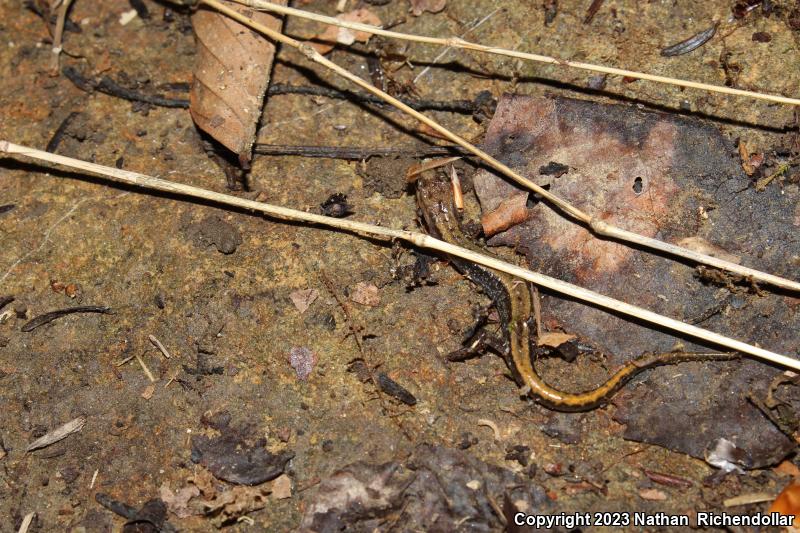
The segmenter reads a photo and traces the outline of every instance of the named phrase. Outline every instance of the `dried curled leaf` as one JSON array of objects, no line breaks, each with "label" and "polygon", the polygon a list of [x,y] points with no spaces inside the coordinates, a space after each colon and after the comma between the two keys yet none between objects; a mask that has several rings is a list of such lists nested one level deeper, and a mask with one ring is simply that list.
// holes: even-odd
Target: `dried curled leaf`
[{"label": "dried curled leaf", "polygon": [[[215,139],[238,155],[242,164],[246,166],[250,162],[252,148],[274,57],[275,47],[267,38],[254,32],[243,25],[217,12],[200,8],[191,18],[197,38],[198,50],[191,93],[190,112],[196,124]],[[225,4],[269,28],[280,30],[283,20],[267,13],[255,12],[227,0]],[[286,5],[286,0],[278,0],[279,4]]]},{"label": "dried curled leaf", "polygon": [[[337,43],[347,45],[353,44],[356,41],[363,42],[367,42],[371,35],[368,33],[335,26],[327,26],[324,32],[318,34],[315,38],[316,41],[321,41],[313,44],[319,53],[324,54],[329,52],[334,48]],[[337,19],[348,22],[354,22],[376,26],[381,26],[383,21],[374,13],[368,9],[364,8],[360,8],[337,16]]]},{"label": "dried curled leaf", "polygon": [[411,9],[410,10],[413,16],[420,16],[423,12],[427,11],[431,13],[440,13],[446,6],[447,0],[410,0]]},{"label": "dried curled leaf", "polygon": [[482,216],[481,222],[485,235],[490,236],[494,235],[511,227],[526,221],[529,216],[527,206],[528,192],[520,192],[504,200],[493,210]]},{"label": "dried curled leaf", "polygon": [[538,346],[545,346],[555,348],[577,337],[574,335],[561,332],[546,332],[541,335],[537,341]]}]

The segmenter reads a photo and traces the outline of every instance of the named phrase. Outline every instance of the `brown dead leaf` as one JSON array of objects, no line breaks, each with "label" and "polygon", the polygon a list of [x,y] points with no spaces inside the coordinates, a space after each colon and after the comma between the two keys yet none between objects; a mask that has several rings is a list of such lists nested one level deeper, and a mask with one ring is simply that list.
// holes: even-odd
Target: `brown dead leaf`
[{"label": "brown dead leaf", "polygon": [[286,499],[291,497],[292,493],[292,485],[291,478],[285,474],[283,474],[271,482],[272,486],[272,497],[276,499]]},{"label": "brown dead leaf", "polygon": [[427,11],[431,13],[440,13],[446,6],[447,0],[410,0],[411,12],[413,16],[420,16],[423,12]]},{"label": "brown dead leaf", "polygon": [[356,284],[354,289],[350,296],[351,300],[357,303],[371,307],[377,306],[380,302],[380,297],[378,288],[373,284],[364,282],[360,282]]},{"label": "brown dead leaf", "polygon": [[318,297],[320,293],[315,289],[294,290],[290,295],[291,301],[302,315]]},{"label": "brown dead leaf", "polygon": [[494,235],[509,228],[526,221],[529,216],[526,204],[527,204],[528,192],[520,192],[504,200],[493,210],[487,213],[481,217],[481,223],[486,237]]},{"label": "brown dead leaf", "polygon": [[185,487],[174,492],[169,488],[169,483],[164,482],[160,488],[160,498],[167,506],[168,510],[180,518],[186,518],[195,514],[200,514],[189,508],[189,500],[200,495],[200,491],[196,485],[190,485]]},{"label": "brown dead leaf", "polygon": [[[314,37],[315,41],[320,41],[312,44],[320,54],[325,54],[331,51],[337,43],[347,45],[352,44],[357,41],[362,42],[367,42],[372,34],[362,31],[358,31],[330,25],[323,32]],[[374,13],[368,9],[364,8],[360,8],[337,16],[337,19],[348,22],[353,22],[378,26],[382,25],[381,19]]]},{"label": "brown dead leaf", "polygon": [[[192,22],[197,38],[198,49],[191,92],[190,114],[199,127],[239,156],[240,162],[244,165],[249,164],[258,121],[261,115],[264,95],[268,84],[275,51],[275,46],[266,38],[224,15],[201,7],[192,16]],[[282,25],[282,19],[266,13],[256,12],[229,1],[222,2],[229,7],[272,29],[279,30]],[[279,4],[286,5],[286,0],[277,0]]]},{"label": "brown dead leaf", "polygon": [[642,499],[652,501],[663,501],[667,500],[667,495],[662,491],[658,489],[652,488],[647,489],[639,489],[639,495]]},{"label": "brown dead leaf", "polygon": [[555,348],[577,337],[575,335],[559,332],[546,332],[539,337],[537,341],[538,346],[545,346]]}]

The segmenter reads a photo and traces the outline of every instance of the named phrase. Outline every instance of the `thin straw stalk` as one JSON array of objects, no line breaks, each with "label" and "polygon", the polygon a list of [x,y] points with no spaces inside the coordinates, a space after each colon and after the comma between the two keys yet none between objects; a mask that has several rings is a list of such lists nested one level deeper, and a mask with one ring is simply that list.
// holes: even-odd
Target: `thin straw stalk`
[{"label": "thin straw stalk", "polygon": [[603,295],[587,289],[442,241],[421,233],[382,227],[366,223],[329,217],[223,194],[189,185],[172,182],[138,173],[109,167],[50,153],[0,140],[0,153],[22,156],[102,176],[116,182],[124,183],[150,190],[156,190],[206,200],[259,212],[284,220],[306,222],[380,238],[403,240],[421,248],[426,248],[462,258],[487,267],[510,274],[556,292],[611,311],[639,319],[658,326],[795,370],[800,370],[800,360],[763,349],[653,312]]}]

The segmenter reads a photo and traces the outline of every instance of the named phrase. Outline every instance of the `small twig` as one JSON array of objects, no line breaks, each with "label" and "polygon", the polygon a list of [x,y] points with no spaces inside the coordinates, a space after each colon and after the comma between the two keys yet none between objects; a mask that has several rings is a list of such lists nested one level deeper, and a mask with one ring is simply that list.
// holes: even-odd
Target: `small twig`
[{"label": "small twig", "polygon": [[586,15],[583,21],[583,24],[590,24],[596,14],[604,2],[604,0],[593,0],[591,4],[587,10]]},{"label": "small twig", "polygon": [[53,42],[51,64],[51,75],[57,76],[59,72],[59,67],[60,55],[63,49],[62,44],[64,28],[68,10],[72,0],[61,0],[56,26],[53,38]]},{"label": "small twig", "polygon": [[[135,102],[140,102],[159,107],[188,109],[190,105],[190,100],[186,98],[170,98],[157,94],[147,94],[131,89],[122,86],[112,79],[106,76],[98,80],[86,77],[72,66],[65,66],[62,71],[65,77],[81,90],[88,92],[96,90],[107,95]],[[287,95],[291,94],[323,97],[327,98],[352,101],[359,103],[384,106],[385,102],[381,99],[372,95],[321,87],[276,84],[268,86],[267,96]],[[442,111],[465,114],[473,114],[482,106],[478,100],[454,100],[442,101],[422,99],[399,98],[402,102],[417,110]]]},{"label": "small twig", "polygon": [[399,147],[382,147],[370,148],[327,146],[280,145],[257,143],[254,146],[254,153],[261,155],[286,156],[297,156],[315,158],[326,158],[352,160],[359,161],[378,156],[385,157],[398,157],[415,159],[438,156],[444,156],[456,154],[460,155],[467,154],[460,146],[423,146],[418,148],[412,147],[403,148]]},{"label": "small twig", "polygon": [[[785,97],[780,95],[764,94],[722,86],[690,81],[610,67],[560,59],[548,56],[511,50],[469,42],[456,37],[446,38],[439,38],[401,33],[387,30],[365,24],[346,21],[302,10],[279,5],[263,0],[234,0],[237,2],[256,9],[294,16],[377,35],[409,41],[448,46],[550,64],[555,64],[590,71],[638,79],[725,94],[752,98],[793,105],[800,105],[800,99]],[[205,4],[213,5],[203,0]]]},{"label": "small twig", "polygon": [[20,526],[18,533],[27,533],[30,526],[33,520],[36,515],[36,512],[31,512],[24,517]]},{"label": "small twig", "polygon": [[71,112],[61,123],[56,130],[47,145],[45,149],[48,152],[55,152],[62,140],[64,135],[72,121],[81,114],[78,112]]},{"label": "small twig", "polygon": [[438,168],[457,161],[461,157],[449,157],[445,158],[435,159],[411,166],[407,169],[405,178],[407,183],[413,183],[421,173]]},{"label": "small twig", "polygon": [[790,368],[800,370],[800,361],[792,358],[709,331],[603,295],[585,288],[478,253],[420,233],[383,227],[363,222],[325,216],[223,194],[200,188],[54,154],[0,140],[0,153],[23,156],[103,176],[113,181],[148,189],[186,196],[259,212],[284,220],[298,221],[325,226],[368,236],[403,240],[421,248],[428,248],[491,268],[531,282],[559,293],[613,312],[633,317],[652,324]]},{"label": "small twig", "polygon": [[[504,175],[519,184],[535,192],[568,217],[583,224],[597,236],[610,238],[656,250],[718,268],[789,290],[800,292],[800,283],[740,265],[616,227],[583,211],[569,202],[518,173],[497,159],[438,123],[326,58],[311,46],[269,28],[214,0],[201,0],[202,3],[257,31],[274,40],[297,49],[310,60],[327,68],[394,106],[440,134],[445,138],[461,146]],[[258,0],[258,4],[274,6],[276,12],[293,14],[306,12],[286,8]],[[498,50],[471,44],[469,49],[482,50]],[[450,41],[445,39],[433,39],[437,41]],[[800,100],[792,101],[800,106]]]},{"label": "small twig", "polygon": [[137,354],[134,357],[140,365],[146,375],[151,382],[155,382],[157,381],[149,369],[146,365],[141,357]]},{"label": "small twig", "polygon": [[120,367],[126,364],[134,358],[133,354],[116,363],[114,363],[114,366]]},{"label": "small twig", "polygon": [[171,355],[159,340],[153,335],[149,335],[148,337],[151,343],[159,349],[166,359],[170,359]]},{"label": "small twig", "polygon": [[102,306],[76,306],[46,313],[33,318],[21,327],[21,331],[25,332],[29,332],[39,327],[66,315],[78,313],[91,313],[114,314],[110,307]]}]

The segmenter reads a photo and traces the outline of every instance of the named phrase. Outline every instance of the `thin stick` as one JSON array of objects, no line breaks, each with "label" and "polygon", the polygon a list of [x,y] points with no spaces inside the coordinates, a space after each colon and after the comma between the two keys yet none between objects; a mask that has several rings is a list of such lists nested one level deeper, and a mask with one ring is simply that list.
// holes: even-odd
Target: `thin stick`
[{"label": "thin stick", "polygon": [[366,24],[346,21],[294,8],[279,5],[263,0],[233,0],[239,3],[256,9],[304,18],[330,25],[338,26],[392,38],[410,41],[465,49],[550,64],[555,64],[589,71],[621,76],[719,93],[758,99],[792,105],[800,105],[800,100],[779,95],[765,94],[722,86],[691,81],[592,64],[559,59],[548,56],[511,50],[469,42],[457,37],[439,38],[394,32]]},{"label": "thin stick", "polygon": [[27,533],[30,526],[33,520],[36,515],[36,512],[31,512],[26,515],[23,519],[19,528],[18,533]]},{"label": "thin stick", "polygon": [[159,340],[153,335],[149,335],[148,338],[152,344],[158,348],[164,356],[165,358],[170,359],[171,355]]},{"label": "thin stick", "polygon": [[141,357],[137,354],[136,353],[135,358],[148,378],[151,382],[155,382],[157,381]]},{"label": "thin stick", "polygon": [[618,313],[637,318],[655,325],[790,368],[800,371],[800,360],[769,351],[653,312],[600,294],[590,290],[436,239],[428,235],[404,230],[391,229],[366,223],[324,216],[223,194],[189,185],[177,183],[133,172],[100,165],[46,152],[0,140],[0,153],[15,154],[79,170],[106,177],[113,181],[150,189],[201,199],[260,212],[281,219],[321,225],[370,236],[404,240],[418,247],[432,249],[501,271],[578,300]]},{"label": "thin stick", "polygon": [[57,17],[56,27],[54,32],[53,41],[51,65],[51,73],[53,76],[57,76],[59,71],[60,55],[63,49],[62,43],[63,37],[63,32],[66,20],[68,10],[72,0],[62,0]]},{"label": "thin stick", "polygon": [[724,270],[762,282],[793,291],[800,292],[800,282],[780,277],[664,242],[616,227],[588,214],[516,172],[506,165],[436,122],[324,57],[308,44],[303,43],[260,24],[215,0],[200,0],[205,4],[274,40],[296,48],[309,59],[332,70],[338,74],[405,112],[478,157],[490,166],[516,182],[537,193],[566,215],[586,225],[596,235],[624,241],[684,258],[703,264]]}]

